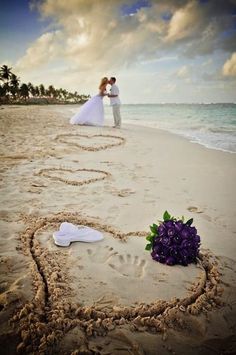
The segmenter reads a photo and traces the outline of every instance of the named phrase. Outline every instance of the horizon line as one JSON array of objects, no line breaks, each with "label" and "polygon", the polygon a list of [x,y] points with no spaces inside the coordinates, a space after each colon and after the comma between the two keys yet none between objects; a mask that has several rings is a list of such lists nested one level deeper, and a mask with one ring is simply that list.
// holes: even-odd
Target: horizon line
[{"label": "horizon line", "polygon": [[[143,103],[124,103],[121,105],[168,105],[166,104],[173,105],[220,105],[218,104],[227,105],[236,105],[236,101],[234,102],[177,102],[179,103],[173,102],[163,102],[149,103],[151,102]],[[105,104],[105,106],[110,106],[109,102],[108,104]]]}]

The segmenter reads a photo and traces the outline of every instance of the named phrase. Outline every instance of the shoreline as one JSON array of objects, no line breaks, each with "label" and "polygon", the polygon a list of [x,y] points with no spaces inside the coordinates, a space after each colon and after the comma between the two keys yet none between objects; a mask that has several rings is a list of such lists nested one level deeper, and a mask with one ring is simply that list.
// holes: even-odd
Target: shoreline
[{"label": "shoreline", "polygon": [[170,130],[158,127],[145,125],[140,123],[140,124],[135,122],[135,123],[124,121],[124,125],[128,125],[126,126],[132,125],[136,125],[140,127],[147,128],[151,130],[156,130],[163,131],[176,136],[183,138],[190,143],[196,144],[201,146],[205,148],[210,150],[214,150],[219,151],[225,153],[236,154],[236,151],[232,151],[221,149],[223,148],[219,148],[208,146],[205,142],[205,144],[201,142],[195,141],[191,138],[186,135],[180,133],[174,132]]},{"label": "shoreline", "polygon": [[[189,137],[186,135],[182,133],[183,134],[175,132],[174,132],[170,130],[162,128],[142,125],[143,124],[133,123],[136,125],[149,128],[152,129],[157,129],[159,130],[168,132],[168,133],[176,135],[185,139],[189,142],[195,144],[197,144],[204,147],[205,148],[212,150],[220,151],[225,153],[236,154],[236,151],[232,151],[223,149],[221,148],[213,147],[209,145],[207,145],[207,143],[200,142],[196,140],[195,142],[193,139],[194,138]],[[132,124],[134,124],[130,122],[126,124]]]},{"label": "shoreline", "polygon": [[[123,119],[123,123],[126,124],[137,125],[143,127],[147,127],[151,129],[160,129],[185,138],[190,142],[199,144],[209,149],[217,150],[231,153],[236,154],[236,139],[233,140],[233,137],[220,137],[220,146],[216,146],[219,142],[214,143],[215,138],[213,137],[218,134],[223,135],[227,132],[221,131],[213,133],[207,130],[202,132],[197,130],[190,126],[188,130],[185,131],[184,129],[180,130],[176,127],[173,126],[168,128],[162,127],[163,122],[159,122],[152,119],[144,121],[140,119],[135,119],[126,118],[128,119]],[[105,124],[107,120],[111,121],[113,120],[111,112],[111,109],[109,105],[105,105]],[[227,139],[230,139],[231,144],[233,150],[224,148],[222,145],[222,141],[227,142]],[[128,117],[130,113],[125,111],[125,106],[129,107],[130,105],[121,105],[124,106],[123,113],[122,112],[123,117]],[[71,110],[74,114],[76,112],[75,107],[71,108]],[[213,135],[209,137],[203,136],[209,133]],[[199,133],[204,135],[199,137]],[[133,105],[134,107],[141,105]],[[142,114],[145,115],[145,113]]]},{"label": "shoreline", "polygon": [[[176,135],[185,139],[191,143],[200,145],[208,149],[213,150],[225,152],[225,153],[236,154],[236,151],[214,146],[209,143],[201,141],[199,138],[190,136],[189,133],[178,132],[173,128],[164,128],[155,126],[156,123],[152,121],[147,121],[144,123],[138,120],[124,119],[123,122],[123,128],[125,124],[126,125],[136,126],[147,128],[151,130],[156,129],[162,131],[167,132],[171,134]],[[4,109],[4,107],[1,108],[1,106],[9,107],[13,107],[18,105],[20,107],[25,106],[29,106],[33,107],[36,106],[56,108],[57,106],[61,109],[64,105],[66,110],[60,110],[66,117],[70,118],[75,111],[73,111],[74,107],[77,106],[79,110],[79,107],[83,104],[77,103],[72,103],[69,102],[65,103],[42,103],[34,104],[36,103],[31,103],[24,105],[24,103],[20,104],[15,104],[7,105],[9,104],[0,105],[0,109]],[[193,104],[196,105],[236,105],[236,103],[216,103],[214,104]],[[110,111],[105,117],[105,125],[109,119],[110,123],[113,119]],[[192,104],[174,104],[174,103],[170,105],[194,105]],[[132,104],[125,104],[121,106],[129,106]],[[104,105],[107,109],[111,107],[108,105]],[[165,104],[152,104],[155,105],[167,105]],[[69,110],[73,112],[69,114]],[[68,108],[71,104],[71,109]],[[133,106],[137,106],[134,103]],[[147,104],[143,104],[144,106]],[[111,126],[106,126],[109,127]]]}]

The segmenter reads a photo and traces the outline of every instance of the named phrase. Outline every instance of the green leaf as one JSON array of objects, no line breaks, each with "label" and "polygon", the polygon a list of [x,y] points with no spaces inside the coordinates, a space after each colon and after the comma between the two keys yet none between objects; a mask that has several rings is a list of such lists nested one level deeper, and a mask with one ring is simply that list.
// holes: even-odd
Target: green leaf
[{"label": "green leaf", "polygon": [[152,244],[150,243],[151,244],[147,244],[145,248],[145,250],[150,251],[152,248]]},{"label": "green leaf", "polygon": [[157,225],[153,224],[152,227],[150,224],[150,229],[152,233],[156,234],[157,230]]},{"label": "green leaf", "polygon": [[146,240],[152,242],[154,238],[154,236],[152,235],[148,235],[146,238]]},{"label": "green leaf", "polygon": [[188,224],[190,227],[193,222],[193,218],[190,219],[186,222],[187,226]]},{"label": "green leaf", "polygon": [[167,212],[169,211],[165,211],[163,215],[164,222],[165,221],[167,221],[171,219],[171,215]]},{"label": "green leaf", "polygon": [[181,219],[182,221],[183,223],[184,221],[184,217],[183,215]]}]

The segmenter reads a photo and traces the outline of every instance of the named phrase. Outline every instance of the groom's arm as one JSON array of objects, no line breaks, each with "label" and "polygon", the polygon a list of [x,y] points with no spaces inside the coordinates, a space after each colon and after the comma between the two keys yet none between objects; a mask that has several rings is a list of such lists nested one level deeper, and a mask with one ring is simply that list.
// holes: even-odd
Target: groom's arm
[{"label": "groom's arm", "polygon": [[109,98],[116,97],[120,96],[119,95],[119,89],[116,87],[112,87],[111,89],[111,93],[109,94],[108,95]]}]

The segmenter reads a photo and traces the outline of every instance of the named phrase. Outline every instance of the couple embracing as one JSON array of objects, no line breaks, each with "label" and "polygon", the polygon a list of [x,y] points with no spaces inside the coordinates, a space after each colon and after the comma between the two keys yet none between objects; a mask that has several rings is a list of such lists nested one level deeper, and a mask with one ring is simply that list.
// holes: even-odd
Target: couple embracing
[{"label": "couple embracing", "polygon": [[[99,93],[94,96],[81,107],[80,111],[73,116],[70,120],[70,124],[90,125],[97,126],[102,126],[104,122],[104,114],[103,97],[106,96],[110,98],[110,104],[113,110],[114,124],[113,128],[120,128],[121,126],[120,106],[121,104],[119,97],[119,89],[116,84],[116,78],[111,76],[110,80],[105,76],[101,81],[99,88]],[[107,84],[111,85],[110,93],[107,92]]]}]

